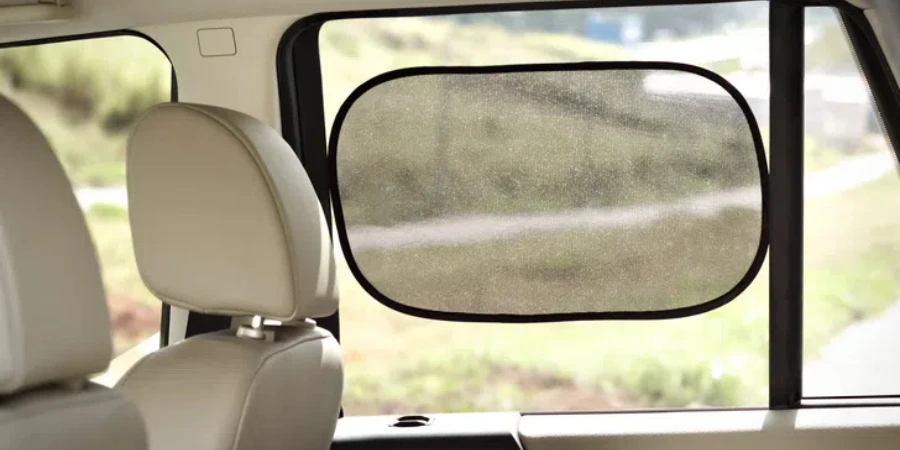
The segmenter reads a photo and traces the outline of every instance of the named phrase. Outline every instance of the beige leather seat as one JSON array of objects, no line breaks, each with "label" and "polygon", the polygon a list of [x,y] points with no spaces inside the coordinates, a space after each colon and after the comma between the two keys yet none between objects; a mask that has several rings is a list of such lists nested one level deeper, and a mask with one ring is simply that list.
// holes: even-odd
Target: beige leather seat
[{"label": "beige leather seat", "polygon": [[284,322],[279,326],[257,326],[197,336],[157,351],[137,363],[118,385],[136,402],[146,418],[151,450],[328,449],[338,417],[343,380],[340,349],[335,339],[309,319],[331,315],[337,308],[335,269],[329,230],[312,186],[295,154],[276,131],[251,116],[220,108],[191,104],[163,104],[148,111],[138,122],[129,142],[127,161],[130,217],[138,268],[147,287],[163,301],[192,311],[229,316],[257,316]]},{"label": "beige leather seat", "polygon": [[0,98],[0,449],[41,449],[145,449],[147,444],[143,422],[136,407],[120,394],[88,382],[88,376],[106,369],[112,352],[108,313],[95,254],[83,217],[63,170],[44,137],[26,115],[8,100]]}]

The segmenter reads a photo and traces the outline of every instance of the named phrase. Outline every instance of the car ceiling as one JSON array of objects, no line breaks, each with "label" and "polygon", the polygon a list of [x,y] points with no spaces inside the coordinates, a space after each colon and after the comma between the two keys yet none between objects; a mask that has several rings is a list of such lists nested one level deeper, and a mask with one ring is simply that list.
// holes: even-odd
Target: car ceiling
[{"label": "car ceiling", "polygon": [[[68,0],[74,11],[74,19],[54,22],[0,25],[0,42],[5,42],[133,28],[151,25],[169,24],[196,21],[271,16],[302,16],[323,12],[372,9],[484,4],[486,0],[148,0]],[[4,22],[4,16],[15,13],[0,6],[0,23]],[[489,3],[511,3],[513,0],[490,0]]]},{"label": "car ceiling", "polygon": [[[32,23],[12,25],[0,25],[0,42],[4,42],[132,28],[144,26],[195,21],[283,15],[300,16],[323,12],[374,9],[472,5],[490,3],[505,3],[522,2],[522,0],[150,0],[68,0],[75,13],[71,20],[48,23]],[[867,7],[880,0],[847,0],[862,7]],[[0,22],[14,12],[0,6]],[[598,1],[585,2],[586,6],[597,6]],[[5,5],[15,2],[11,0],[1,2]],[[18,3],[29,3],[29,0],[19,0]]]}]

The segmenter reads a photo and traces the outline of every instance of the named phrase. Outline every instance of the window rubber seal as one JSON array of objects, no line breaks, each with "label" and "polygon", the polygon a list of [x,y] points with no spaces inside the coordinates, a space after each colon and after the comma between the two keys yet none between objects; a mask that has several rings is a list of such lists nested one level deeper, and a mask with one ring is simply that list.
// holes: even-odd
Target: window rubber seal
[{"label": "window rubber seal", "polygon": [[770,133],[769,152],[771,179],[769,198],[771,209],[771,239],[769,253],[769,405],[773,409],[790,409],[800,405],[802,394],[803,304],[803,276],[804,134],[804,87],[805,69],[804,46],[805,7],[776,2],[770,4],[769,44],[770,68]]}]

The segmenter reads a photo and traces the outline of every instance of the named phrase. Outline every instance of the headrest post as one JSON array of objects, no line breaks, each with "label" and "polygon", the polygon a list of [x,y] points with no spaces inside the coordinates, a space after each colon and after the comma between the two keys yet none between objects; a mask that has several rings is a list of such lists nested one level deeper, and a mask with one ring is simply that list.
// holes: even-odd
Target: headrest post
[{"label": "headrest post", "polygon": [[236,334],[238,337],[262,340],[267,338],[264,326],[264,317],[257,315],[251,319],[251,323],[249,326],[245,324],[239,326]]}]

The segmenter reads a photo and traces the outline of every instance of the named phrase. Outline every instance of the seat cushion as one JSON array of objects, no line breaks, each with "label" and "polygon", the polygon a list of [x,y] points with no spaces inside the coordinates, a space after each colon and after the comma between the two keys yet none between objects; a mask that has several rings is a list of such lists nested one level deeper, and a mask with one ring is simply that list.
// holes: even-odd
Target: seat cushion
[{"label": "seat cushion", "polygon": [[88,384],[86,388],[77,390],[51,386],[18,394],[3,399],[0,405],[0,449],[81,450],[142,450],[147,448],[145,428],[137,408],[121,394],[100,386]]},{"label": "seat cushion", "polygon": [[150,446],[154,450],[188,449],[195,450],[238,450],[329,449],[339,412],[343,381],[341,355],[338,343],[328,332],[308,323],[294,327],[274,327],[269,332],[275,336],[273,341],[238,338],[230,330],[197,336],[160,350],[144,358],[121,380],[118,387],[136,403],[147,422]]}]

